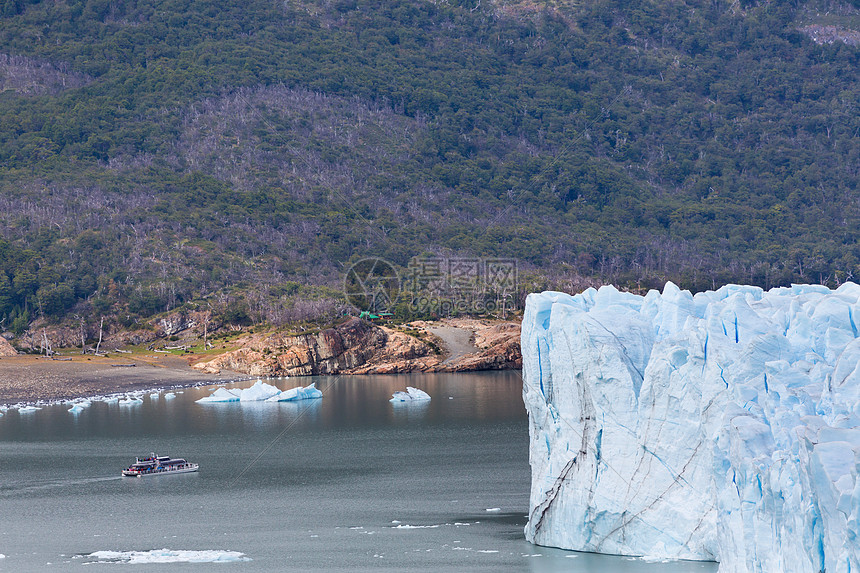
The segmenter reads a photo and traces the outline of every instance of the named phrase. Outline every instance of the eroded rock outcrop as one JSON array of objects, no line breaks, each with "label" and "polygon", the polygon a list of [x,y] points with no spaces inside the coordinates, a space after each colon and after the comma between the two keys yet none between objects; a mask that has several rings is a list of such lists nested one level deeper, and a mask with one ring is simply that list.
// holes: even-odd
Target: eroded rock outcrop
[{"label": "eroded rock outcrop", "polygon": [[411,324],[427,341],[392,328],[372,324],[353,318],[337,326],[318,333],[293,336],[274,334],[250,336],[240,342],[242,347],[223,354],[211,360],[194,364],[194,368],[205,372],[216,373],[222,370],[232,370],[254,376],[352,374],[379,374],[421,372],[443,372],[517,368],[521,367],[521,356],[519,348],[519,325],[515,323],[491,324],[478,321],[468,321],[453,327],[472,330],[477,351],[448,362],[444,353],[439,353],[445,341],[433,338],[422,323]]},{"label": "eroded rock outcrop", "polygon": [[[276,334],[248,337],[242,341],[243,347],[223,354],[210,361],[193,365],[197,369],[212,373],[227,369],[254,375],[322,375],[348,372],[366,364],[371,357],[386,348],[389,337],[385,330],[355,318],[334,327],[314,334],[291,336]],[[410,346],[405,354],[428,353],[430,348],[417,348]]]}]

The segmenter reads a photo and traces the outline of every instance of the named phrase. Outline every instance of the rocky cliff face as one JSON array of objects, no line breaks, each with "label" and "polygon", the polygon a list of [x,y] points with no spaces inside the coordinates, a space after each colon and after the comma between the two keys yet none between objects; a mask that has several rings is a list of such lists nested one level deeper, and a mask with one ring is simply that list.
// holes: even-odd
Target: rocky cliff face
[{"label": "rocky cliff face", "polygon": [[[336,327],[318,333],[294,336],[284,336],[279,334],[248,337],[242,341],[243,347],[223,354],[210,361],[193,365],[197,369],[214,374],[224,368],[253,375],[322,375],[346,372],[365,364],[374,355],[385,349],[389,341],[386,331],[357,319],[351,319]],[[409,352],[427,354],[428,348],[409,348]]]},{"label": "rocky cliff face", "polygon": [[434,347],[418,338],[390,328],[369,324],[354,317],[335,327],[316,334],[285,336],[278,334],[248,337],[241,342],[242,347],[205,362],[196,363],[192,367],[205,372],[216,373],[224,369],[240,372],[255,376],[350,374],[370,374],[457,371],[516,368],[522,367],[519,349],[519,325],[512,323],[494,325],[472,324],[477,352],[464,356],[453,362],[445,362],[445,354],[437,354]]}]

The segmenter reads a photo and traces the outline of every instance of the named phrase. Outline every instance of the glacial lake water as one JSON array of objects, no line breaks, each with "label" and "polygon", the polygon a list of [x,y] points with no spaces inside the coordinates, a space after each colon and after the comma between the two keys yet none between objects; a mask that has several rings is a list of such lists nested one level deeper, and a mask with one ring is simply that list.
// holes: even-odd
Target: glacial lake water
[{"label": "glacial lake water", "polygon": [[[145,394],[141,404],[133,406],[96,402],[77,415],[58,403],[33,412],[8,411],[0,419],[0,555],[0,571],[88,571],[106,568],[139,571],[411,571],[635,572],[672,573],[716,571],[716,564],[685,562],[656,564],[628,558],[592,555],[534,546],[523,539],[529,492],[528,423],[521,398],[522,381],[518,372],[301,378],[267,381],[283,389],[315,381],[325,398],[297,403],[194,403],[214,388],[177,389],[173,399]],[[222,563],[95,564],[94,551],[148,552],[165,548],[171,550],[241,552],[247,560]],[[199,473],[143,478],[120,478],[120,469],[151,451],[200,463]],[[426,390],[433,398],[430,402],[393,405],[388,398],[408,385]]]}]

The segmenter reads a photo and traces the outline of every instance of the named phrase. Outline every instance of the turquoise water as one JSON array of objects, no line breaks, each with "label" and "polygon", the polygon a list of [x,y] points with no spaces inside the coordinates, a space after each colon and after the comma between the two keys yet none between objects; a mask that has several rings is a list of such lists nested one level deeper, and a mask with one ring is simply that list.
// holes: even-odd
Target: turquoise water
[{"label": "turquoise water", "polygon": [[[240,552],[248,560],[224,563],[124,565],[138,571],[196,570],[241,571],[619,571],[667,573],[717,570],[714,564],[689,563],[651,564],[623,558],[590,555],[533,546],[524,540],[522,530],[529,504],[528,423],[521,399],[521,380],[518,372],[305,378],[269,381],[283,389],[315,381],[326,397],[302,403],[249,403],[195,404],[213,388],[184,389],[172,400],[144,395],[142,404],[131,406],[96,402],[76,416],[66,404],[24,414],[10,409],[0,420],[0,555],[0,571],[90,571],[97,551],[207,550]],[[142,478],[119,478],[121,469],[148,452],[181,457],[200,464],[199,473]],[[429,403],[392,405],[387,398],[408,384],[423,389],[434,398]]]}]

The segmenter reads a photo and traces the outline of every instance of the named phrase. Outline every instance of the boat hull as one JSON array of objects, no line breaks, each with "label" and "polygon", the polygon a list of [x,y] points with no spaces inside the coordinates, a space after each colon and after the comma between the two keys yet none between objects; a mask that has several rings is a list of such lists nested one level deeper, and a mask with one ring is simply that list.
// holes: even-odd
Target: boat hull
[{"label": "boat hull", "polygon": [[197,472],[199,468],[199,464],[187,464],[186,466],[179,468],[158,468],[154,470],[141,472],[133,470],[122,470],[122,477],[139,477],[163,475],[171,475],[185,473]]}]

